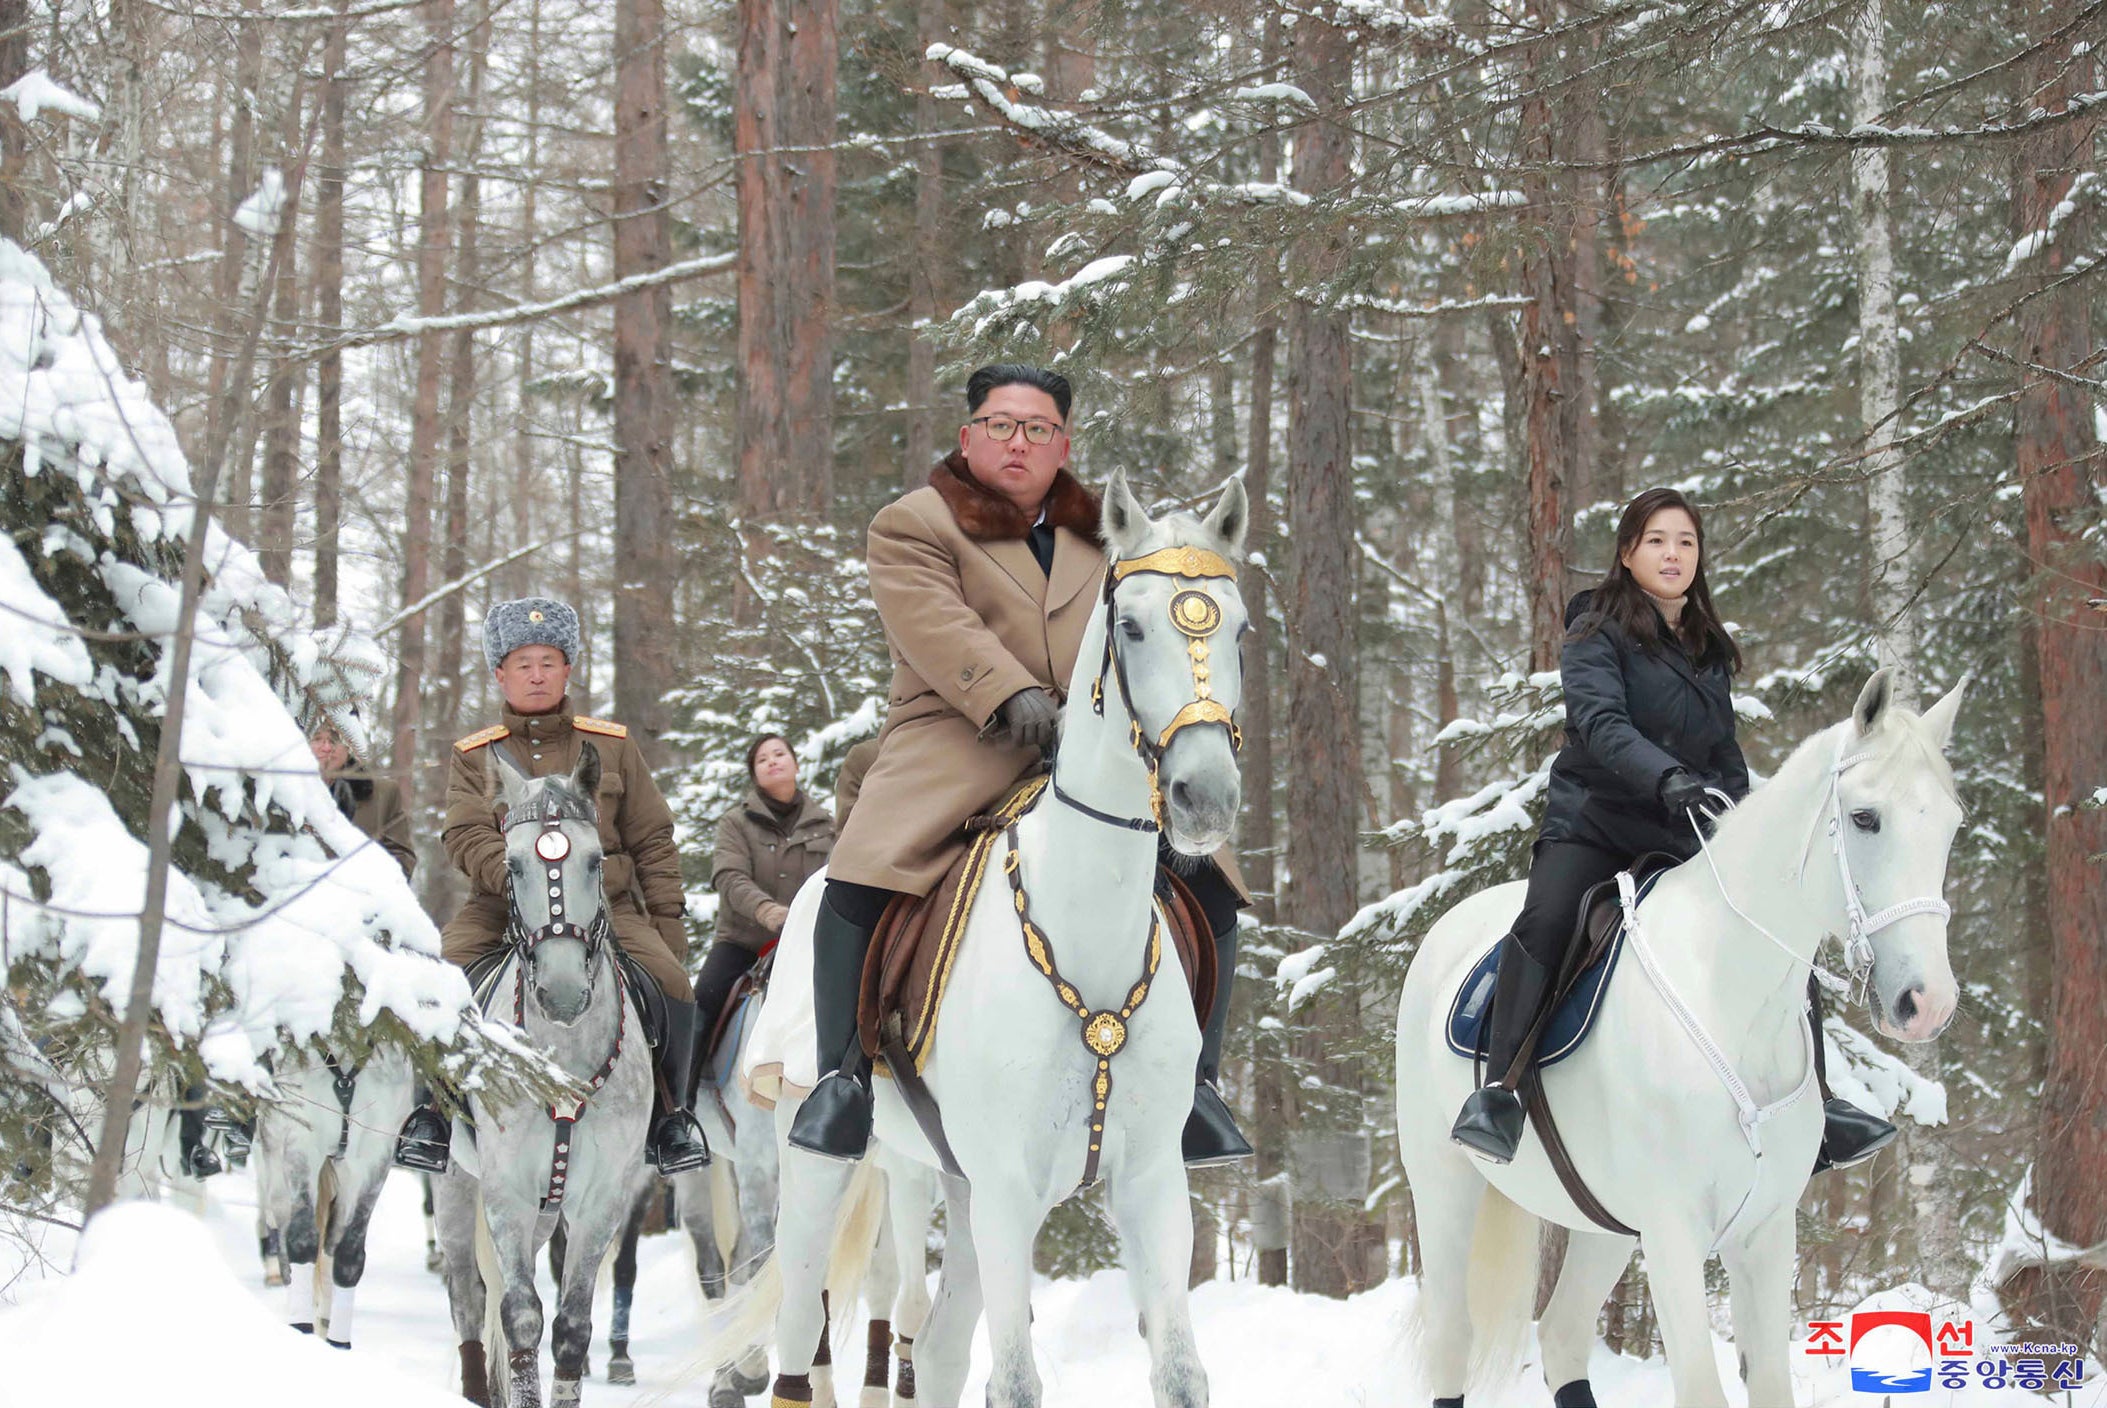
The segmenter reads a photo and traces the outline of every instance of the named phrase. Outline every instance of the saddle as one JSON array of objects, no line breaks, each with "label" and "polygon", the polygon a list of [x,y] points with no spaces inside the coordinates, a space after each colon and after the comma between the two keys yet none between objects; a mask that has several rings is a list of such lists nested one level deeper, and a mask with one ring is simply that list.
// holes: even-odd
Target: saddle
[{"label": "saddle", "polygon": [[[1578,1049],[1592,1029],[1603,997],[1622,951],[1624,927],[1615,879],[1590,887],[1577,910],[1575,932],[1552,990],[1553,994],[1531,1037],[1536,1069],[1556,1064]],[[1458,1056],[1482,1060],[1489,1044],[1491,1008],[1502,944],[1495,944],[1469,971],[1452,1002],[1445,1034],[1449,1049]],[[1638,895],[1643,898],[1659,875],[1679,863],[1663,853],[1647,853],[1630,867]]]},{"label": "saddle", "polygon": [[719,1011],[708,1015],[707,1041],[701,1051],[701,1077],[704,1083],[721,1090],[733,1074],[733,1060],[753,1015],[753,1003],[764,995],[772,968],[774,949],[772,945],[755,963],[732,984]]},{"label": "saddle", "polygon": [[[916,1075],[924,1068],[938,1015],[974,902],[996,864],[1005,829],[1031,810],[1044,794],[1048,778],[1042,774],[1014,788],[990,814],[972,819],[966,826],[974,837],[966,852],[927,897],[898,896],[887,908],[876,929],[863,972],[858,1018],[862,1048],[879,1072],[890,1074],[884,1054],[889,1045],[911,1057]],[[1186,884],[1173,872],[1159,866],[1154,890],[1183,972],[1187,973],[1197,1016],[1204,1026],[1217,984],[1215,945],[1204,912]]]}]

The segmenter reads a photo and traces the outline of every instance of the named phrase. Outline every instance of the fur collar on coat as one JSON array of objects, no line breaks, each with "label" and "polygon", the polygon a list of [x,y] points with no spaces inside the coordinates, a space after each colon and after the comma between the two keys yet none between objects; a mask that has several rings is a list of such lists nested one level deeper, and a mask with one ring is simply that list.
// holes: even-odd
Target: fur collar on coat
[{"label": "fur collar on coat", "polygon": [[[1023,540],[1033,525],[1023,510],[974,479],[962,453],[955,451],[933,469],[927,482],[941,494],[961,529],[970,537],[980,541]],[[1101,511],[1098,497],[1065,468],[1058,472],[1045,502],[1046,521],[1054,527],[1066,527],[1100,548]]]}]

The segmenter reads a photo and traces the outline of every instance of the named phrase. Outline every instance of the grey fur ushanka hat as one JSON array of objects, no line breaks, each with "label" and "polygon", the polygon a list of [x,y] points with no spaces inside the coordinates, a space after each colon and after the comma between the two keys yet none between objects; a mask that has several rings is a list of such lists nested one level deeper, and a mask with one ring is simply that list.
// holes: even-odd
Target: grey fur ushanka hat
[{"label": "grey fur ushanka hat", "polygon": [[576,661],[581,645],[579,619],[572,606],[546,597],[531,597],[498,603],[486,616],[483,633],[486,658],[491,669],[497,670],[512,651],[528,645],[548,645],[562,652],[568,664]]}]

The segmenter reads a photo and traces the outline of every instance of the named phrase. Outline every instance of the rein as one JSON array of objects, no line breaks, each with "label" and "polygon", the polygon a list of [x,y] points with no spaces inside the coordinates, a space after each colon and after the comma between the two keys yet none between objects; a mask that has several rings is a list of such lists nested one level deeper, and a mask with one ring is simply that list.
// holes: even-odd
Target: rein
[{"label": "rein", "polygon": [[[1645,972],[1676,1019],[1734,1101],[1742,1133],[1758,1165],[1757,1175],[1713,1243],[1715,1249],[1737,1224],[1760,1177],[1763,1124],[1803,1098],[1816,1083],[1814,1033],[1807,1022],[1800,1022],[1807,1069],[1799,1084],[1786,1096],[1759,1107],[1727,1055],[1678,995],[1657,962],[1640,928],[1637,897],[1630,872],[1616,876],[1626,932]],[[1847,753],[1840,746],[1838,759],[1829,770],[1828,796],[1811,820],[1798,874],[1804,878],[1806,858],[1825,812],[1829,818],[1829,832],[1844,891],[1849,934],[1845,942],[1846,961],[1855,984],[1862,990],[1875,964],[1871,936],[1904,918],[1921,913],[1950,917],[1951,907],[1938,896],[1916,897],[1867,913],[1850,869],[1841,826],[1840,778],[1845,771],[1872,756],[1865,752]],[[1823,968],[1810,956],[1802,957],[1775,934],[1746,914],[1735,902],[1724,881],[1700,823],[1686,812],[1722,900],[1740,920],[1786,953],[1796,965],[1808,967],[1831,991],[1844,991],[1852,985]]]}]

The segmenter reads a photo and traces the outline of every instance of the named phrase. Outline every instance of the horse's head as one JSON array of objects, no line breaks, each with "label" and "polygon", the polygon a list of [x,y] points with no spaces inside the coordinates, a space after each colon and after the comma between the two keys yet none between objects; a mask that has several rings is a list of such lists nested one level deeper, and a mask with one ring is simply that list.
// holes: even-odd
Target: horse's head
[{"label": "horse's head", "polygon": [[505,829],[510,895],[510,941],[519,949],[527,981],[543,1014],[561,1026],[576,1022],[592,1000],[594,967],[601,947],[613,937],[602,881],[603,854],[593,801],[602,769],[597,749],[587,741],[571,775],[528,778],[501,749],[497,750],[506,814]]},{"label": "horse's head", "polygon": [[1152,767],[1160,801],[1158,818],[1173,848],[1187,855],[1208,855],[1228,841],[1241,796],[1237,752],[1241,740],[1234,718],[1241,696],[1240,642],[1249,620],[1234,578],[1248,522],[1248,502],[1240,481],[1231,480],[1206,518],[1180,511],[1152,521],[1121,473],[1115,472],[1104,498],[1102,529],[1110,558],[1105,595],[1107,654],[1113,681],[1100,680],[1100,689],[1118,685],[1135,726],[1135,747]]},{"label": "horse's head", "polygon": [[1892,671],[1882,668],[1864,685],[1850,720],[1827,732],[1834,742],[1832,803],[1820,820],[1830,831],[1809,839],[1815,865],[1825,840],[1838,863],[1848,926],[1870,943],[1871,969],[1866,991],[1871,1016],[1880,1032],[1908,1042],[1930,1041],[1941,1033],[1956,1009],[1957,987],[1947,952],[1947,910],[1941,900],[1950,847],[1963,816],[1952,773],[1944,755],[1966,683],[1965,679],[1921,716],[1892,701]]}]

